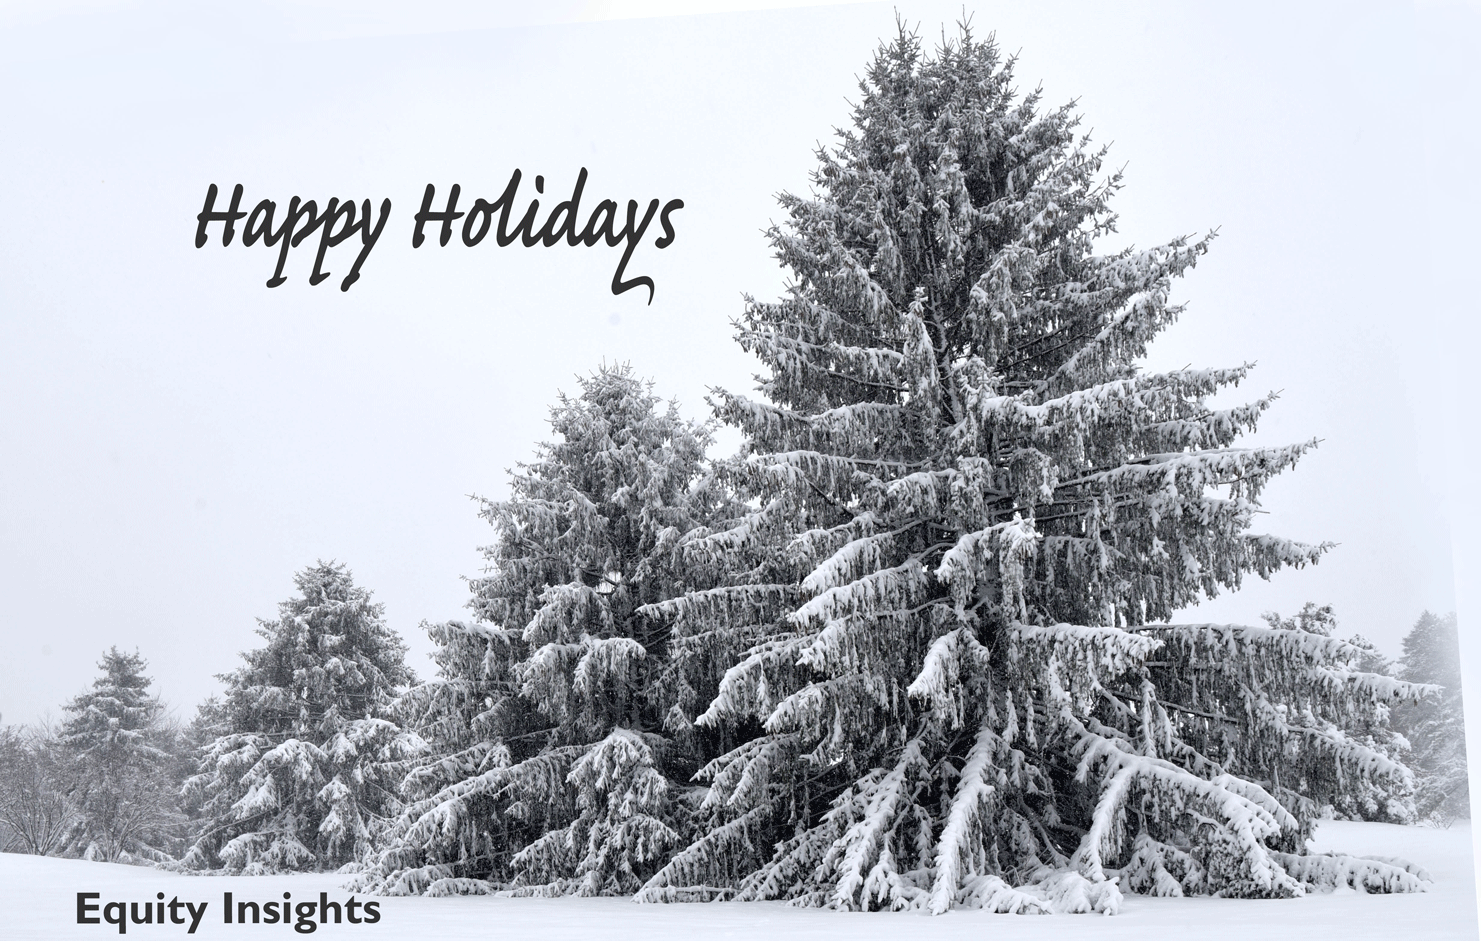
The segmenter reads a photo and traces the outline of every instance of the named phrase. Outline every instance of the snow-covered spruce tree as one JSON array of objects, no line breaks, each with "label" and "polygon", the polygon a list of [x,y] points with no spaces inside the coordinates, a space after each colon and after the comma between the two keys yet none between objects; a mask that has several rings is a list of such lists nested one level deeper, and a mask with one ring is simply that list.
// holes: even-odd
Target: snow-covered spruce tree
[{"label": "snow-covered spruce tree", "polygon": [[186,785],[201,769],[201,758],[217,739],[231,732],[227,706],[218,695],[212,694],[197,705],[195,717],[181,731],[182,746],[181,753],[185,767],[179,776],[182,786],[176,789],[180,794],[182,811],[185,815],[189,843],[193,844],[206,826],[208,811],[206,804],[209,798],[202,788]]},{"label": "snow-covered spruce tree", "polygon": [[320,562],[294,576],[299,595],[279,605],[279,619],[258,622],[265,646],[242,654],[246,665],[221,677],[226,686],[223,703],[204,720],[225,728],[204,750],[200,773],[186,782],[187,797],[200,808],[202,832],[183,862],[192,868],[223,868],[253,874],[295,870],[329,870],[363,858],[384,818],[398,809],[394,791],[407,762],[421,749],[421,740],[387,717],[387,706],[414,678],[404,662],[405,645],[383,620],[383,605],[372,602],[369,590],[354,585],[350,572],[342,565]]},{"label": "snow-covered spruce tree", "polygon": [[1159,624],[1179,609],[1282,567],[1313,563],[1326,548],[1250,532],[1262,487],[1314,445],[1236,448],[1274,397],[1222,410],[1208,398],[1243,379],[1249,367],[1146,373],[1136,367],[1151,340],[1179,315],[1168,288],[1207,249],[1208,239],[1097,255],[1094,240],[1114,230],[1108,201],[1119,185],[1066,107],[1041,111],[1037,95],[1015,96],[1009,63],[965,28],[930,57],[907,30],[881,49],[865,76],[851,127],[818,156],[814,197],[781,196],[789,220],[769,236],[794,282],[779,303],[748,301],[737,339],[764,363],[760,401],[719,392],[718,414],[745,432],[748,452],[730,469],[757,509],[732,528],[686,541],[689,559],[733,572],[730,584],[653,605],[683,642],[702,647],[752,640],[696,723],[740,742],[705,767],[702,832],[640,891],[639,899],[778,898],[841,909],[985,907],[1002,911],[1115,911],[1122,891],[1288,897],[1339,879],[1385,889],[1418,888],[1418,878],[1397,864],[1301,855],[1315,808],[1355,780],[1403,769],[1342,731],[1412,688],[1395,680],[1352,672],[1348,644],[1303,630]]},{"label": "snow-covered spruce tree", "polygon": [[352,884],[356,890],[392,895],[419,894],[431,888],[439,894],[480,891],[483,879],[495,873],[505,875],[512,837],[497,800],[497,776],[509,763],[509,753],[501,740],[528,726],[514,693],[509,633],[484,624],[453,621],[423,625],[434,644],[435,677],[409,689],[393,704],[393,714],[426,741],[426,749],[397,784],[403,807],[384,832],[366,869]]},{"label": "snow-covered spruce tree", "polygon": [[[1328,801],[1317,808],[1319,813],[1331,813],[1340,818],[1403,824],[1412,823],[1417,818],[1414,800],[1415,783],[1412,773],[1401,769],[1384,774],[1339,781],[1336,789],[1305,788],[1302,793],[1308,799]],[[1349,717],[1343,731],[1347,737],[1398,764],[1404,764],[1409,750],[1409,742],[1391,727],[1389,710],[1385,707]],[[1283,618],[1276,612],[1267,612],[1261,617],[1272,629],[1304,632],[1332,637],[1339,623],[1331,606],[1308,602],[1294,616]],[[1346,669],[1362,673],[1394,676],[1393,664],[1371,642],[1359,635],[1353,635],[1344,642],[1353,649],[1342,651]],[[1287,777],[1306,775],[1308,770],[1292,765],[1280,770]]]},{"label": "snow-covered spruce tree", "polygon": [[729,504],[708,471],[704,455],[710,432],[666,407],[623,365],[583,378],[579,397],[561,397],[550,418],[556,441],[538,446],[536,459],[512,474],[509,500],[483,500],[482,515],[498,529],[495,543],[485,549],[486,574],[471,582],[475,622],[432,625],[439,676],[405,694],[399,706],[433,748],[402,785],[408,802],[377,861],[356,885],[387,894],[450,894],[510,889],[525,894],[632,893],[682,844],[684,785],[696,770],[696,736],[679,705],[700,699],[671,655],[666,624],[638,616],[638,608],[681,594],[704,572],[687,570],[674,549],[684,534],[725,512]]},{"label": "snow-covered spruce tree", "polygon": [[1419,703],[1400,705],[1395,711],[1395,723],[1413,748],[1410,763],[1417,775],[1415,801],[1417,814],[1423,819],[1447,826],[1456,819],[1469,818],[1468,780],[1457,619],[1453,612],[1440,617],[1426,610],[1403,640],[1402,679],[1417,683],[1435,684],[1441,688],[1439,694]]},{"label": "snow-covered spruce tree", "polygon": [[163,704],[148,691],[153,681],[144,673],[148,663],[136,652],[127,654],[114,647],[105,652],[98,666],[101,672],[91,689],[67,703],[54,745],[68,800],[78,823],[71,835],[69,853],[88,859],[131,862],[168,862],[170,843],[178,837],[183,819],[176,800],[176,781],[172,778],[175,729],[166,721]]}]

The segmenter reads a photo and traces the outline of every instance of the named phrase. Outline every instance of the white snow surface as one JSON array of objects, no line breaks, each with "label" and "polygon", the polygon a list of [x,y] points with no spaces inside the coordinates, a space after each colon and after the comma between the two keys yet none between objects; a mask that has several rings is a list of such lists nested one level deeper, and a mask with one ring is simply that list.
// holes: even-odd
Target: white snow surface
[{"label": "white snow surface", "polygon": [[[1235,900],[1200,898],[1152,898],[1128,893],[1120,915],[1015,915],[956,910],[940,916],[911,913],[847,913],[795,908],[776,902],[665,904],[636,904],[625,898],[507,898],[491,896],[379,899],[382,918],[376,925],[323,924],[313,935],[388,941],[417,938],[578,939],[643,939],[649,941],[744,938],[907,941],[911,939],[1088,939],[1122,941],[1249,939],[1476,939],[1478,934],[1470,826],[1463,823],[1447,829],[1333,821],[1321,823],[1312,849],[1358,855],[1401,856],[1425,868],[1434,879],[1428,893],[1371,896],[1348,890],[1288,900]],[[210,902],[195,938],[302,938],[282,925],[223,925],[221,915],[222,892],[232,891],[236,899],[277,900],[288,890],[295,901],[316,899],[321,891],[343,903],[346,876],[333,874],[246,877],[200,877],[116,864],[0,854],[0,937],[9,941],[118,937],[114,925],[76,925],[76,893],[100,892],[100,901],[154,901],[157,891],[184,900]],[[188,938],[185,925],[129,925],[126,938]]]}]

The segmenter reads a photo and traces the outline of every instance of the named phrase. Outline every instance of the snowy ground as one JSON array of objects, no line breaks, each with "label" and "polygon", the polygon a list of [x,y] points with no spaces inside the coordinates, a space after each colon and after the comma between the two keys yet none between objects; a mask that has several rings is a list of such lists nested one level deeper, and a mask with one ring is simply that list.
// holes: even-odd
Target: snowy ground
[{"label": "snowy ground", "polygon": [[[663,941],[698,938],[826,939],[981,939],[1092,939],[1110,941],[1256,939],[1474,939],[1478,937],[1470,829],[1463,824],[1446,830],[1331,821],[1321,826],[1314,848],[1358,854],[1401,855],[1427,868],[1435,880],[1430,892],[1418,895],[1370,896],[1349,892],[1278,901],[1146,898],[1129,894],[1120,916],[1023,916],[957,912],[936,918],[911,914],[849,914],[793,909],[779,903],[639,905],[623,899],[381,898],[378,924],[327,924],[318,931],[347,939],[484,938],[550,940],[606,938]],[[222,892],[231,891],[236,899],[275,900],[290,891],[295,902],[328,892],[331,900],[343,902],[342,876],[191,877],[125,866],[0,854],[0,940],[114,938],[116,926],[76,924],[77,892],[100,892],[99,901],[152,902],[160,891],[169,899],[209,903],[195,938],[300,938],[280,925],[223,925],[221,917]],[[186,937],[185,925],[128,925],[128,937],[148,939]]]}]

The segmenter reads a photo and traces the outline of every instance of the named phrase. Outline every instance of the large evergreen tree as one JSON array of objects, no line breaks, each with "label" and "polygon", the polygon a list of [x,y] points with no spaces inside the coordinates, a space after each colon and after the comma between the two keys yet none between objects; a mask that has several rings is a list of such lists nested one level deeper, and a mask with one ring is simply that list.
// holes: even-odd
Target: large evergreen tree
[{"label": "large evergreen tree", "polygon": [[265,646],[242,654],[247,664],[221,678],[226,685],[225,700],[199,723],[225,729],[205,748],[200,773],[187,782],[187,795],[198,809],[204,830],[183,861],[195,868],[225,868],[250,873],[332,869],[363,858],[384,818],[395,811],[399,771],[422,744],[388,717],[387,706],[414,678],[404,662],[405,646],[384,621],[382,608],[342,565],[320,562],[294,576],[299,595],[279,605],[279,619],[259,622]]},{"label": "large evergreen tree", "polygon": [[165,861],[182,822],[173,785],[175,730],[166,720],[163,704],[148,691],[153,681],[144,673],[148,663],[136,652],[127,654],[114,647],[105,652],[98,665],[101,672],[91,689],[68,702],[55,744],[66,795],[77,820],[71,836],[71,852],[84,858],[108,861]]},{"label": "large evergreen tree", "polygon": [[1264,486],[1314,445],[1236,447],[1274,397],[1231,408],[1210,407],[1210,396],[1243,380],[1249,366],[1148,373],[1137,367],[1152,340],[1182,313],[1169,288],[1208,249],[1208,238],[1098,255],[1094,242],[1115,228],[1109,200],[1119,186],[1066,107],[1047,109],[1014,91],[1011,64],[965,28],[931,57],[904,28],[869,66],[850,128],[819,154],[813,197],[781,196],[788,221],[769,235],[793,282],[780,302],[748,301],[737,339],[764,364],[759,400],[720,392],[718,413],[746,434],[746,452],[728,471],[755,509],[736,525],[686,540],[692,564],[730,573],[727,584],[650,606],[691,648],[746,649],[695,722],[735,745],[706,766],[702,832],[644,887],[641,898],[781,898],[844,909],[986,907],[1002,910],[1114,911],[1121,890],[1285,897],[1340,879],[1391,890],[1419,885],[1413,874],[1387,863],[1301,856],[1314,814],[1353,781],[1404,769],[1343,730],[1381,717],[1382,702],[1415,692],[1400,681],[1355,672],[1356,647],[1304,630],[1161,623],[1179,609],[1284,567],[1314,563],[1326,548],[1250,531]]},{"label": "large evergreen tree", "polygon": [[707,428],[681,418],[623,365],[583,378],[579,397],[562,397],[549,418],[556,440],[538,447],[536,459],[512,474],[509,500],[482,500],[482,515],[497,529],[484,576],[472,581],[475,622],[432,625],[439,676],[406,694],[401,706],[433,748],[405,781],[408,804],[364,885],[387,894],[481,892],[500,886],[538,894],[634,892],[682,843],[685,784],[695,771],[696,737],[681,708],[700,698],[670,647],[667,626],[640,615],[638,609],[681,593],[702,574],[687,570],[675,549],[683,535],[729,506],[706,469]]}]

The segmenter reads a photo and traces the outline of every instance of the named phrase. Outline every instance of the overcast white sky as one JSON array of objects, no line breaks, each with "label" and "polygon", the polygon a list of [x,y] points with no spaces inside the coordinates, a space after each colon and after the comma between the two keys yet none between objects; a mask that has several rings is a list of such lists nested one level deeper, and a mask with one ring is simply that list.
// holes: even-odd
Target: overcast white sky
[{"label": "overcast white sky", "polygon": [[[846,119],[856,77],[899,12],[932,36],[961,16],[961,2],[842,5],[646,18],[675,4],[555,4],[532,16],[509,4],[396,6],[326,3],[202,9],[195,3],[0,6],[0,717],[33,721],[88,684],[107,645],[140,649],[164,695],[185,719],[292,591],[291,574],[320,557],[348,563],[428,670],[420,621],[458,617],[490,531],[467,494],[504,495],[506,469],[529,455],[555,394],[604,360],[628,361],[697,417],[708,385],[747,390],[753,366],[729,338],[744,293],[773,297],[783,281],[760,230],[777,217],[774,193],[805,190],[814,146]],[[1362,632],[1391,653],[1421,610],[1456,608],[1455,560],[1474,560],[1476,507],[1465,462],[1477,427],[1458,391],[1470,386],[1475,186],[1475,5],[969,3],[974,26],[1019,55],[1020,88],[1041,84],[1048,104],[1078,98],[1085,123],[1126,170],[1120,237],[1140,245],[1219,228],[1213,251],[1176,290],[1190,309],[1155,349],[1151,367],[1260,363],[1244,393],[1284,390],[1256,440],[1324,439],[1320,448],[1268,491],[1268,531],[1342,544],[1324,562],[1185,611],[1185,619],[1246,621],[1311,600],[1336,605],[1343,633]],[[616,249],[410,247],[411,220],[427,182],[494,200],[516,166],[561,199],[583,165],[591,172],[584,199],[683,198],[672,247],[637,251],[628,272],[653,276],[658,290],[609,294]],[[330,251],[331,280],[310,288],[311,245],[291,253],[285,286],[268,291],[274,251],[193,244],[196,214],[211,183],[245,185],[247,207],[264,198],[391,198],[391,221],[350,292],[337,290],[352,247]]]}]

